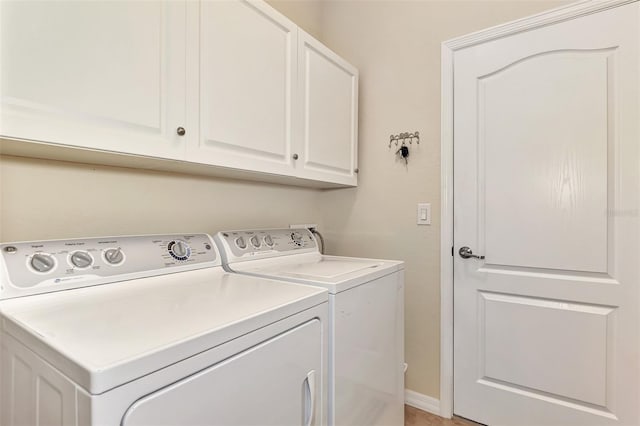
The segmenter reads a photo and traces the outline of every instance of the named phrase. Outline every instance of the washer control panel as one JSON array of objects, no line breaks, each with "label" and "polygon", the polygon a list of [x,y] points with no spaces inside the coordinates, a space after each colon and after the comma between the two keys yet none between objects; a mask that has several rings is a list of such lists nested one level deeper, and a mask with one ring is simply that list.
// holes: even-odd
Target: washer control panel
[{"label": "washer control panel", "polygon": [[156,275],[220,265],[220,260],[213,239],[208,234],[181,234],[179,235],[159,235],[94,238],[32,242],[23,242],[0,244],[0,256],[4,266],[4,273],[0,278],[0,298],[32,294]]},{"label": "washer control panel", "polygon": [[227,262],[232,262],[235,260],[242,260],[250,258],[262,258],[318,251],[318,246],[315,238],[311,232],[307,229],[302,228],[300,229],[279,229],[222,231],[216,234],[214,238]]}]

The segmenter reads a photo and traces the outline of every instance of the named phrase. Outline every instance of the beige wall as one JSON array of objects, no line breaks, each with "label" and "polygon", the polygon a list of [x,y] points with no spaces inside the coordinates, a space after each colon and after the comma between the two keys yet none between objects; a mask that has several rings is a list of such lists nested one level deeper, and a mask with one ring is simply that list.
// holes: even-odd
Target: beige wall
[{"label": "beige wall", "polygon": [[[323,42],[360,69],[360,177],[358,190],[327,191],[320,196],[329,251],[336,254],[402,259],[406,262],[405,325],[406,334],[405,357],[409,365],[406,383],[408,389],[439,398],[439,347],[440,177],[440,47],[442,41],[557,6],[559,1],[328,1],[323,1],[321,36]],[[389,134],[420,131],[421,141],[420,146],[412,146],[408,165],[396,160],[394,147],[388,148]],[[416,226],[416,206],[417,202],[430,202],[432,206],[432,226]]]},{"label": "beige wall", "polygon": [[321,211],[318,207],[318,190],[150,171],[4,156],[0,156],[0,241],[10,241],[108,235],[151,233],[210,232],[229,228],[270,227],[286,226],[290,223],[322,223]]},{"label": "beige wall", "polygon": [[[159,172],[0,156],[0,241],[143,233],[212,231],[228,228],[284,226],[292,222],[318,223],[326,236],[330,253],[406,260],[406,358],[410,365],[406,387],[436,398],[439,394],[439,176],[440,44],[443,40],[550,8],[560,3],[556,1],[313,1],[270,0],[271,4],[360,69],[360,186],[356,189],[323,191]],[[421,132],[421,145],[412,147],[408,167],[395,159],[394,150],[387,147],[389,134],[416,130]],[[418,202],[432,202],[433,225],[415,226],[415,209]]]},{"label": "beige wall", "polygon": [[301,28],[315,38],[321,40],[322,38],[322,13],[324,5],[324,0],[265,0],[269,4],[298,25]]}]

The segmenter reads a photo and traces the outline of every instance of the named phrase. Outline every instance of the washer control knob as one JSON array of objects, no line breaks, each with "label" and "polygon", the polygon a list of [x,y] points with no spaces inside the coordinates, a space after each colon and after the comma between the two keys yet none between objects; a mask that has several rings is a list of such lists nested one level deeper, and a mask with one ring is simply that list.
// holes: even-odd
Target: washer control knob
[{"label": "washer control knob", "polygon": [[272,247],[273,247],[274,243],[272,238],[271,235],[267,235],[264,237],[264,241],[267,246]]},{"label": "washer control knob", "polygon": [[247,246],[245,239],[243,237],[239,237],[235,239],[235,243],[237,247],[241,249],[245,249]]},{"label": "washer control knob", "polygon": [[70,257],[70,261],[72,265],[78,268],[86,268],[92,265],[93,261],[92,256],[88,252],[84,251],[77,251],[72,253]]},{"label": "washer control knob", "polygon": [[31,257],[30,262],[31,267],[36,271],[42,273],[47,273],[51,271],[55,266],[55,258],[47,253],[36,253]]},{"label": "washer control knob", "polygon": [[303,245],[302,236],[299,232],[292,232],[291,234],[291,238],[294,244],[298,246],[302,246]]},{"label": "washer control knob", "polygon": [[111,265],[117,265],[121,264],[124,260],[124,255],[121,249],[122,248],[110,248],[112,249],[107,249],[104,253],[104,260]]},{"label": "washer control knob", "polygon": [[255,235],[251,237],[250,241],[252,245],[254,248],[258,248],[261,246],[261,242],[258,236],[256,235]]},{"label": "washer control knob", "polygon": [[168,248],[170,255],[174,258],[178,260],[187,260],[191,254],[191,250],[189,246],[186,242],[179,240],[175,240],[168,243]]}]

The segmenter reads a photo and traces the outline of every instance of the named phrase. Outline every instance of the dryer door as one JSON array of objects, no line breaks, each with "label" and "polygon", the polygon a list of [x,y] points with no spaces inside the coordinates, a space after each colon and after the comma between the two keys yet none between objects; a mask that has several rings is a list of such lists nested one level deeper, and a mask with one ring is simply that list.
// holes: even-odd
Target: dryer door
[{"label": "dryer door", "polygon": [[247,425],[273,426],[292,425],[312,425],[321,422],[322,392],[322,338],[320,321],[312,320],[299,326],[147,396],[136,401],[124,415],[122,426],[163,425]]}]

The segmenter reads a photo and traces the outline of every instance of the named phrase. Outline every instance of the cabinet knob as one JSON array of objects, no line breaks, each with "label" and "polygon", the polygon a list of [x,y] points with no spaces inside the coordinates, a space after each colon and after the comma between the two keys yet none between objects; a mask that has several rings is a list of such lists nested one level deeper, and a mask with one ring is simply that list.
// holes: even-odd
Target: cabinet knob
[{"label": "cabinet knob", "polygon": [[299,157],[297,153],[294,153],[292,157],[294,160],[297,160]]},{"label": "cabinet knob", "polygon": [[185,128],[181,127],[178,127],[177,129],[177,133],[179,136],[183,136],[187,133],[186,132]]},{"label": "cabinet knob", "polygon": [[354,171],[354,173],[358,174],[359,172],[359,168],[355,168]]}]

